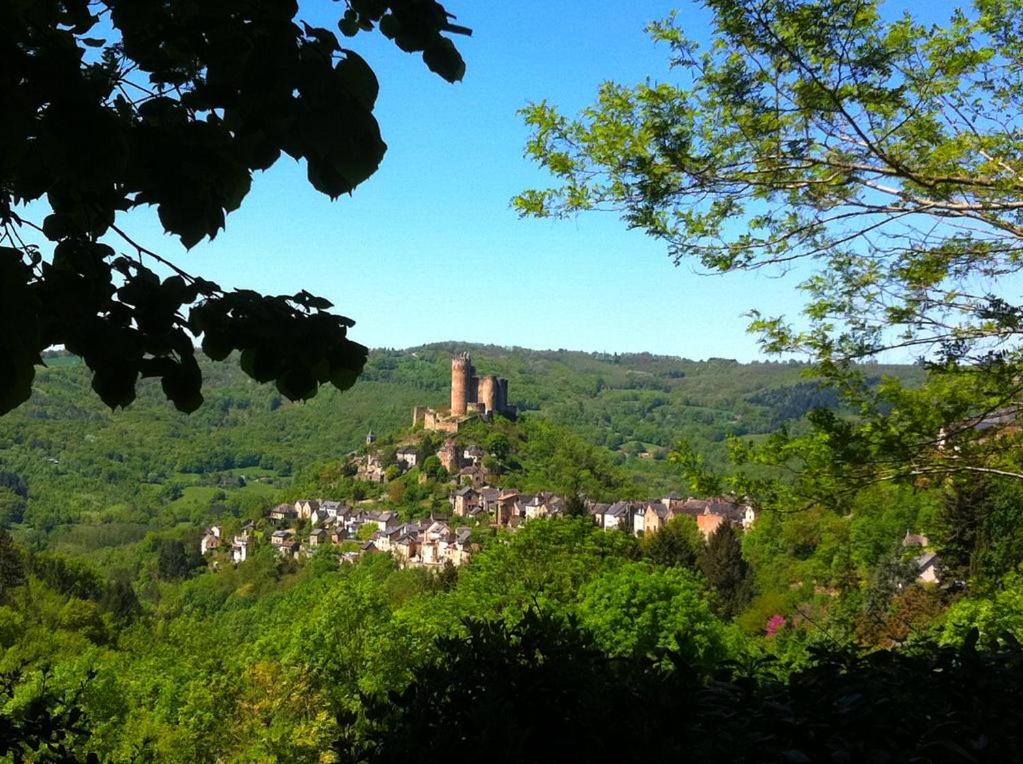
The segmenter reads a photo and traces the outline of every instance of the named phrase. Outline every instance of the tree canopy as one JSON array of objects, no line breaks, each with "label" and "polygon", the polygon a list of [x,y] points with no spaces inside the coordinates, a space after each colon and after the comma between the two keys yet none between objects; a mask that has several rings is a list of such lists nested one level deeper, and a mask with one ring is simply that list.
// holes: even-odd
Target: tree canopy
[{"label": "tree canopy", "polygon": [[[617,209],[627,224],[663,241],[677,264],[688,261],[713,272],[798,268],[807,302],[799,321],[753,313],[752,326],[769,352],[808,352],[826,379],[860,406],[867,428],[851,428],[833,416],[814,423],[822,442],[845,444],[845,452],[830,460],[832,473],[855,462],[885,463],[883,479],[980,469],[1020,475],[1016,465],[999,462],[1006,449],[978,432],[991,414],[1016,405],[1020,395],[1021,305],[1009,286],[1020,270],[1023,250],[1023,146],[1019,139],[1023,101],[1023,2],[979,0],[940,26],[882,12],[881,3],[838,0],[709,0],[713,34],[706,48],[689,39],[675,16],[649,26],[653,38],[668,45],[677,82],[649,82],[633,87],[606,82],[595,104],[571,119],[544,101],[522,110],[533,131],[526,152],[555,176],[555,187],[523,192],[514,202],[524,215],[559,217],[593,209]],[[933,383],[917,394],[898,385],[868,386],[857,362],[894,349],[929,366]],[[957,451],[942,448],[941,430],[956,436]]]},{"label": "tree canopy", "polygon": [[[202,376],[195,358],[194,339],[201,336],[203,352],[218,361],[239,350],[243,369],[259,382],[273,381],[290,400],[312,397],[321,383],[350,388],[365,364],[367,349],[346,337],[352,320],[329,312],[330,302],[307,292],[273,297],[246,290],[226,291],[136,243],[118,220],[135,207],[154,206],[163,226],[187,247],[216,236],[249,192],[253,171],[269,169],[283,154],[305,161],[311,186],[333,198],[350,192],[375,172],[387,148],[373,113],[379,82],[370,67],[331,30],[304,23],[295,0],[227,0],[210,4],[185,0],[45,0],[29,3],[5,3],[0,12],[0,270],[0,414],[28,399],[41,350],[60,345],[83,357],[93,373],[93,388],[111,408],[131,403],[139,377],[159,377],[166,395],[183,412],[201,405]],[[405,52],[420,52],[428,67],[449,82],[460,80],[466,67],[447,34],[467,34],[435,0],[347,0],[337,28],[347,38],[376,28]],[[53,242],[52,252],[24,242],[29,228]],[[30,219],[44,205],[50,210],[40,219]]]}]

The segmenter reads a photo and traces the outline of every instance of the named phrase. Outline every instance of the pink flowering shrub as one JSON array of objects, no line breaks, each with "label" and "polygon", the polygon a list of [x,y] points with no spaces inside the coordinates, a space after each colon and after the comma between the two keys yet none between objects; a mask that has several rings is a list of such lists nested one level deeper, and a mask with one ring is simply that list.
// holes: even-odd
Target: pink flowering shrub
[{"label": "pink flowering shrub", "polygon": [[768,619],[765,626],[765,633],[767,637],[773,637],[785,626],[787,622],[785,617],[779,614],[775,614]]}]

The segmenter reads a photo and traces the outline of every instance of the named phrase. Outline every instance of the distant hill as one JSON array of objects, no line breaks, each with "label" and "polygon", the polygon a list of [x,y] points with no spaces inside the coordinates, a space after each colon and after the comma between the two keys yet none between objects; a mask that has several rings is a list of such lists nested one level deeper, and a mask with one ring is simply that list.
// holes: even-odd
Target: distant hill
[{"label": "distant hill", "polygon": [[[543,351],[457,343],[439,343],[395,351],[379,350],[372,354],[363,380],[421,390],[424,403],[442,405],[448,400],[449,360],[454,352],[469,351],[479,372],[509,378],[509,402],[528,413],[533,412],[567,427],[599,445],[632,454],[671,446],[681,435],[699,443],[718,443],[730,435],[764,434],[785,422],[799,419],[816,406],[836,407],[837,397],[806,377],[807,365],[791,362],[740,363],[726,358],[698,361],[646,353],[603,354],[561,350]],[[869,366],[869,377],[892,375],[911,380],[921,373],[916,366]]]},{"label": "distant hill", "polygon": [[[232,363],[204,362],[206,404],[190,417],[177,413],[163,398],[157,384],[143,384],[138,399],[128,410],[111,413],[91,391],[88,369],[73,358],[52,358],[38,376],[31,401],[0,420],[0,471],[16,472],[29,486],[27,526],[43,534],[85,518],[108,525],[109,535],[140,533],[155,520],[163,527],[202,520],[212,501],[261,501],[296,472],[336,461],[361,444],[370,429],[383,434],[410,426],[413,405],[445,406],[449,399],[450,356],[468,350],[479,372],[509,379],[509,401],[530,417],[542,417],[611,452],[611,456],[653,494],[676,478],[673,468],[661,460],[678,437],[686,437],[715,461],[722,460],[727,435],[759,435],[798,418],[815,405],[834,405],[834,398],[804,377],[805,367],[795,363],[740,363],[725,359],[698,361],[640,353],[615,355],[443,343],[401,350],[374,350],[361,380],[345,394],[325,387],[315,399],[303,404],[288,403],[271,386],[253,383]],[[873,372],[911,378],[920,372],[912,367],[876,367]],[[243,489],[235,485],[238,474],[248,479]]]}]

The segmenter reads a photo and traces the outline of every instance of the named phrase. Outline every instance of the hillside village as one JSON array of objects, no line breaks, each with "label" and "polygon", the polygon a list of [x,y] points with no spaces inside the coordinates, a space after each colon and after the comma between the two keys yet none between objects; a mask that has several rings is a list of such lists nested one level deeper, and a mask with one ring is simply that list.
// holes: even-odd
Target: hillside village
[{"label": "hillside village", "polygon": [[[467,353],[452,358],[452,411],[415,407],[412,434],[387,449],[380,448],[375,432],[367,433],[364,450],[347,455],[344,470],[362,483],[386,485],[417,469],[419,483],[427,479],[430,460],[443,469],[441,483],[448,482],[447,509],[431,511],[428,517],[416,519],[405,517],[383,498],[303,499],[273,507],[258,521],[250,521],[228,540],[221,525],[207,528],[200,542],[200,553],[215,565],[222,561],[245,562],[260,544],[268,544],[281,559],[306,559],[321,549],[333,549],[342,563],[353,563],[365,555],[390,554],[400,566],[433,569],[466,564],[479,549],[481,538],[501,529],[513,532],[531,519],[586,515],[601,530],[626,532],[638,537],[656,533],[677,516],[692,517],[705,541],[726,524],[742,532],[752,527],[758,517],[752,505],[736,497],[693,498],[673,491],[660,498],[599,502],[580,495],[573,499],[550,490],[528,492],[490,483],[497,476],[486,467],[496,456],[478,443],[458,440],[470,421],[494,422],[494,415],[515,416],[503,397],[498,407],[488,391],[506,389],[503,379],[486,386],[486,404],[475,405],[479,383]],[[926,537],[908,532],[901,546],[920,551],[914,558],[920,581],[935,583],[937,559]]]},{"label": "hillside village", "polygon": [[526,492],[490,484],[485,461],[493,455],[477,443],[460,444],[454,436],[473,418],[491,422],[494,416],[514,417],[516,411],[506,403],[507,381],[478,376],[467,353],[452,358],[452,408],[440,412],[417,405],[413,414],[413,433],[443,433],[446,437],[434,454],[427,454],[430,438],[412,437],[393,448],[393,458],[384,455],[373,432],[367,434],[363,453],[349,454],[345,469],[363,483],[385,484],[435,458],[452,483],[446,513],[437,512],[424,519],[404,521],[400,513],[370,498],[353,501],[330,499],[302,499],[272,507],[260,523],[250,522],[228,541],[221,526],[208,527],[200,542],[201,554],[240,563],[250,558],[259,538],[283,558],[305,558],[326,547],[338,550],[341,562],[352,562],[367,554],[388,553],[403,567],[437,568],[445,565],[462,566],[479,546],[472,540],[475,529],[512,531],[532,519],[570,515],[587,516],[600,528],[642,535],[656,532],[674,517],[691,516],[706,540],[725,523],[746,530],[756,521],[753,507],[728,496],[705,499],[686,498],[675,492],[661,498],[646,500],[633,499],[604,503],[577,496],[573,501],[552,491]]},{"label": "hillside village", "polygon": [[[338,500],[307,499],[276,505],[267,515],[262,534],[280,556],[292,558],[309,557],[322,547],[338,548],[342,562],[353,562],[365,554],[388,553],[403,567],[437,568],[449,564],[457,567],[470,560],[475,546],[473,538],[474,528],[506,528],[513,531],[524,523],[539,518],[566,516],[567,501],[562,497],[546,492],[531,494],[490,486],[478,488],[465,486],[450,493],[451,515],[404,523],[397,511],[359,508]],[[620,531],[639,535],[656,532],[673,518],[683,515],[693,517],[706,540],[725,523],[747,530],[755,520],[754,509],[730,498],[693,499],[673,494],[660,499],[644,501],[625,500],[612,503],[584,502],[583,508],[594,524],[608,531]],[[199,544],[204,557],[216,552],[236,563],[247,561],[257,544],[257,523],[249,522],[228,542],[220,525],[208,528]],[[469,525],[454,525],[452,518],[473,523]]]}]

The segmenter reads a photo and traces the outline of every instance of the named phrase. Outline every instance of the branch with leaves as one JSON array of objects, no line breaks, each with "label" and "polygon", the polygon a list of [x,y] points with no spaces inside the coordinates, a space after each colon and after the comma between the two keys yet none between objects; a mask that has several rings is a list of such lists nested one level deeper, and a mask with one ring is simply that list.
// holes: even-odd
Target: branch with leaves
[{"label": "branch with leaves", "polygon": [[[332,198],[351,192],[377,170],[386,150],[373,110],[379,87],[375,73],[355,51],[342,46],[336,33],[299,20],[297,4],[241,0],[202,4],[157,0],[46,0],[0,8],[0,277],[0,414],[27,400],[43,349],[59,345],[83,357],[94,373],[93,388],[111,408],[130,404],[140,377],[160,377],[166,394],[181,411],[192,411],[202,403],[201,375],[194,356],[197,337],[209,356],[220,359],[240,350],[243,368],[260,381],[273,381],[290,400],[309,398],[323,382],[350,388],[364,366],[367,349],[346,337],[352,320],[329,313],[330,303],[313,295],[267,296],[243,289],[228,293],[133,240],[117,217],[137,207],[154,206],[164,228],[189,248],[223,230],[227,215],[243,204],[254,172],[267,169],[284,154],[307,163],[309,184]],[[450,83],[460,80],[466,67],[448,34],[470,34],[435,0],[347,0],[337,28],[347,38],[376,28],[405,52],[420,52],[427,66]],[[26,219],[25,206],[45,202],[51,212],[38,222]],[[45,236],[53,246],[48,252],[25,241],[26,227]],[[174,274],[162,280],[145,263],[145,257]],[[114,238],[130,247],[124,255],[105,242]]]}]

